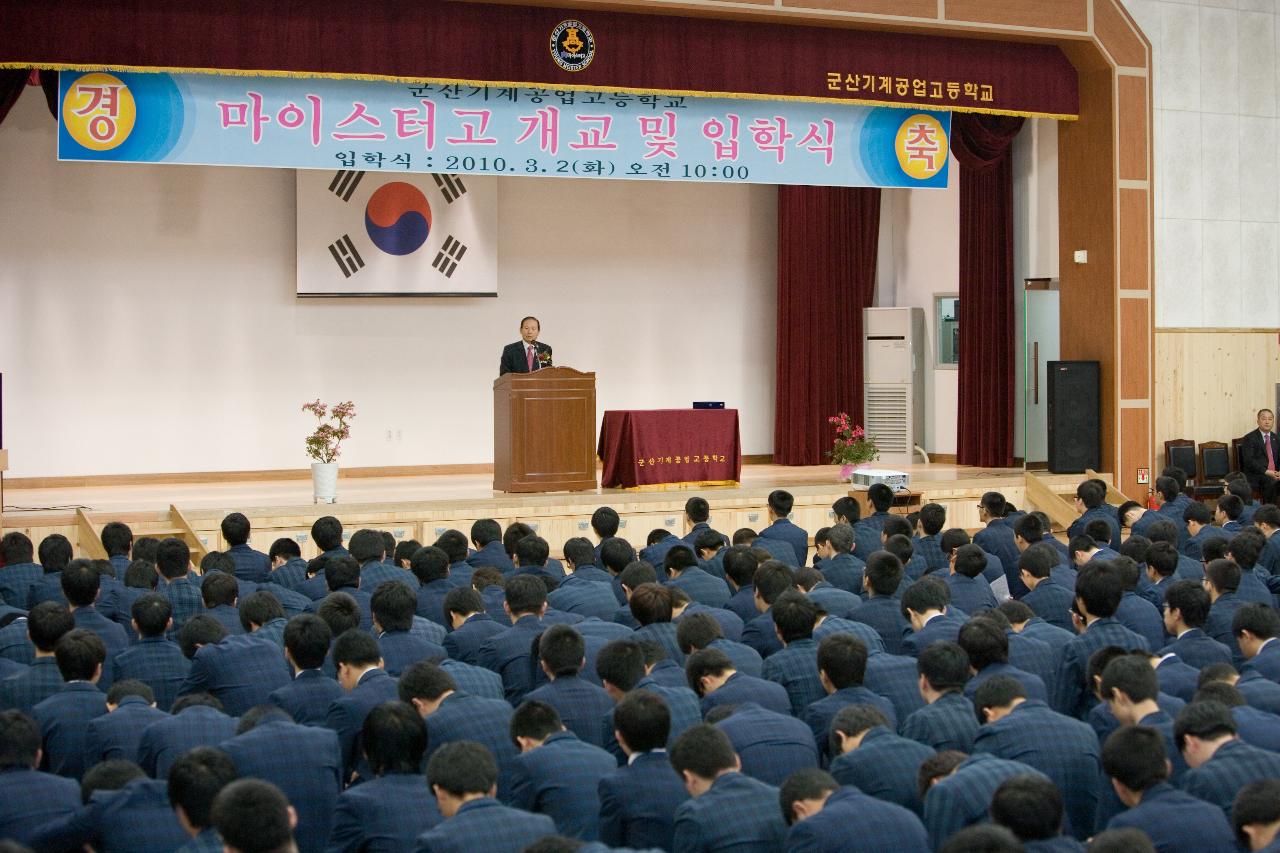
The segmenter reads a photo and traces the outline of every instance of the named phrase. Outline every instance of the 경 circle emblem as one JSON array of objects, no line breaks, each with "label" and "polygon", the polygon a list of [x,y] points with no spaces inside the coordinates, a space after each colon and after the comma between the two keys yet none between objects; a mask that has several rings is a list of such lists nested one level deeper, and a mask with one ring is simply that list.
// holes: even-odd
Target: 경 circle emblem
[{"label": "\uacbd circle emblem", "polygon": [[594,37],[586,25],[576,20],[565,20],[555,27],[550,38],[550,52],[555,63],[562,69],[569,72],[577,72],[586,68],[592,61],[595,51]]}]

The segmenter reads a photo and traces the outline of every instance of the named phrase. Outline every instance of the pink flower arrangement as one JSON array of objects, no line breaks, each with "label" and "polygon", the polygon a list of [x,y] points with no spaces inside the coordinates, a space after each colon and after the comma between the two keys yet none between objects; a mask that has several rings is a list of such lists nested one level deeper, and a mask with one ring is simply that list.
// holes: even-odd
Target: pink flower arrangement
[{"label": "pink flower arrangement", "polygon": [[317,417],[319,424],[313,433],[305,439],[306,452],[309,457],[321,463],[332,463],[340,456],[340,443],[350,436],[349,420],[356,416],[354,404],[351,400],[335,404],[331,408],[318,399],[302,406],[303,411],[310,412]]},{"label": "pink flower arrangement", "polygon": [[834,462],[842,465],[841,479],[848,480],[854,469],[878,458],[878,451],[873,437],[868,436],[861,425],[853,425],[847,413],[842,412],[828,418],[828,422],[834,426],[836,435],[833,444],[833,449],[827,453]]}]

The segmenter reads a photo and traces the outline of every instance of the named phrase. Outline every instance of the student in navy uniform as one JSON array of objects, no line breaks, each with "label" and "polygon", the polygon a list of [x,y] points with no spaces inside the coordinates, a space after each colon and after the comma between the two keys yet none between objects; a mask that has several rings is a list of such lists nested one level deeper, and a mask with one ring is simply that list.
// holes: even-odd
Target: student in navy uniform
[{"label": "student in navy uniform", "polygon": [[268,701],[286,712],[299,724],[317,726],[324,724],[330,705],[343,694],[342,686],[323,672],[322,668],[332,642],[332,632],[323,620],[311,614],[302,614],[290,620],[284,631],[284,655],[293,673],[292,681],[269,694]]},{"label": "student in navy uniform", "polygon": [[836,618],[845,619],[862,606],[862,600],[858,595],[835,587],[826,581],[822,572],[815,568],[805,567],[796,571],[794,577],[798,589],[805,594],[822,610]]},{"label": "student in navy uniform", "polygon": [[[1224,681],[1212,681],[1197,690],[1192,701],[1217,701],[1229,708],[1240,739],[1249,744],[1273,752],[1280,752],[1280,716],[1249,705],[1240,689]],[[1172,752],[1177,753],[1176,747],[1171,747]]]},{"label": "student in navy uniform", "polygon": [[817,653],[817,666],[822,687],[827,695],[808,704],[799,716],[812,730],[819,753],[825,756],[831,754],[832,747],[831,722],[841,709],[850,705],[865,704],[875,708],[883,715],[893,729],[897,728],[896,714],[890,701],[866,688],[864,684],[868,655],[867,647],[860,639],[844,634],[837,634],[825,638],[819,646]]},{"label": "student in navy uniform", "polygon": [[188,752],[175,761],[168,778],[168,796],[179,825],[192,838],[177,853],[222,853],[222,841],[212,824],[212,805],[218,793],[238,777],[234,763],[222,750],[209,747],[199,747]]},{"label": "student in navy uniform", "polygon": [[795,554],[796,562],[791,565],[800,566],[805,565],[809,544],[809,535],[789,520],[794,504],[794,497],[786,490],[773,490],[767,498],[770,525],[758,533],[761,538],[780,541],[790,545]]},{"label": "student in navy uniform", "polygon": [[[406,585],[415,586],[417,581],[394,561],[394,537],[379,531],[367,528],[362,528],[353,533],[348,544],[351,555],[361,567],[361,588],[373,595],[383,584],[393,581],[398,581]],[[387,542],[388,538],[392,539],[389,547]]]},{"label": "student in navy uniform", "polygon": [[278,786],[294,805],[298,818],[295,833],[302,850],[320,849],[327,841],[332,830],[334,807],[342,787],[343,773],[342,757],[337,735],[327,728],[297,725],[278,707],[264,705],[250,710],[240,719],[235,736],[218,747],[231,757],[240,776],[258,778]]},{"label": "student in navy uniform", "polygon": [[[451,659],[474,665],[479,665],[480,650],[485,641],[504,630],[503,626],[485,612],[483,598],[470,586],[455,588],[448,593],[442,605],[452,630],[446,635],[443,646]],[[612,606],[612,595],[609,600]]]},{"label": "student in navy uniform", "polygon": [[758,555],[747,545],[734,545],[728,549],[723,560],[726,579],[732,594],[725,607],[737,615],[746,623],[754,619],[758,614],[755,608],[753,579],[760,562]]},{"label": "student in navy uniform", "polygon": [[408,669],[399,681],[399,698],[410,704],[425,719],[428,732],[428,760],[446,744],[462,741],[475,741],[485,748],[500,769],[497,779],[498,798],[504,801],[509,800],[517,751],[508,733],[512,709],[505,701],[476,696],[460,691],[451,676],[435,663],[419,662]]},{"label": "student in navy uniform", "polygon": [[179,697],[198,692],[209,692],[218,698],[231,714],[238,715],[257,705],[266,703],[272,691],[290,682],[291,675],[280,648],[273,641],[251,635],[227,636],[223,627],[209,616],[203,615],[190,620],[179,633],[179,644],[192,661],[192,667],[179,690]]},{"label": "student in navy uniform", "polygon": [[903,567],[898,558],[886,552],[880,552],[870,556],[867,564],[866,581],[869,596],[860,607],[849,616],[851,620],[869,625],[881,636],[886,652],[893,655],[907,654],[902,638],[910,626],[895,595],[903,579]]},{"label": "student in navy uniform", "polygon": [[130,561],[130,554],[134,539],[131,529],[125,523],[114,521],[104,525],[100,538],[108,560],[121,576]]},{"label": "student in navy uniform", "polygon": [[35,721],[19,710],[0,711],[0,836],[24,844],[29,843],[32,835],[39,826],[71,815],[81,807],[80,786],[75,780],[39,771],[42,745],[40,729]]},{"label": "student in navy uniform", "polygon": [[1203,629],[1211,609],[1210,595],[1198,581],[1181,580],[1173,583],[1166,594],[1163,611],[1163,620],[1167,634],[1175,638],[1161,649],[1159,654],[1176,654],[1189,665],[1199,669],[1218,663],[1230,664],[1232,659],[1231,648],[1208,636]]},{"label": "student in navy uniform", "polygon": [[876,799],[855,788],[843,788],[830,774],[816,768],[797,772],[789,777],[780,787],[780,800],[784,819],[791,827],[786,839],[787,849],[831,853],[856,849],[868,853],[897,853],[904,850],[924,850],[929,838],[918,816],[901,806]]},{"label": "student in navy uniform", "polygon": [[673,598],[670,590],[655,583],[642,583],[629,593],[629,604],[633,616],[639,626],[634,633],[634,638],[639,642],[653,642],[663,649],[667,658],[679,666],[685,662],[678,643],[676,626],[672,619]]},{"label": "student in navy uniform", "polygon": [[741,643],[725,639],[720,623],[709,613],[693,613],[684,616],[677,621],[677,640],[686,659],[699,649],[712,648],[724,652],[730,659],[735,669],[748,675],[762,677],[763,660],[757,651]]},{"label": "student in navy uniform", "polygon": [[354,853],[365,850],[410,850],[416,837],[443,821],[435,800],[420,774],[420,767],[427,747],[427,732],[422,720],[412,707],[401,702],[389,702],[374,708],[366,718],[362,731],[362,744],[375,778],[349,788],[338,797],[334,813],[332,832],[326,849],[335,853]]},{"label": "student in navy uniform", "polygon": [[1124,627],[1113,616],[1123,594],[1123,582],[1118,571],[1106,563],[1083,567],[1077,581],[1073,614],[1079,635],[1063,648],[1052,687],[1051,706],[1059,712],[1082,719],[1097,702],[1091,686],[1085,682],[1089,659],[1096,650],[1113,645],[1129,650],[1148,650],[1145,639]]},{"label": "student in navy uniform", "polygon": [[[611,620],[618,606],[608,574],[595,567],[593,548],[586,539],[576,539],[566,543],[566,576],[555,589],[548,593],[548,605],[554,609],[588,618],[593,617],[607,621]],[[593,578],[596,573],[604,578]]]},{"label": "student in navy uniform", "polygon": [[1253,518],[1253,523],[1266,538],[1266,542],[1258,560],[1258,565],[1265,571],[1273,575],[1280,574],[1280,536],[1276,535],[1280,528],[1280,508],[1273,505],[1264,505],[1259,507]]},{"label": "student in navy uniform", "polygon": [[923,761],[936,754],[932,748],[894,733],[895,727],[877,707],[869,704],[856,704],[844,707],[836,714],[829,727],[831,749],[835,757],[830,764],[830,772],[841,784],[854,786],[866,794],[910,809],[918,815],[921,811],[921,799],[917,781],[918,770]]},{"label": "student in navy uniform", "polygon": [[826,539],[821,547],[817,547],[817,552],[822,558],[820,569],[824,578],[834,587],[856,595],[862,594],[864,585],[863,580],[866,561],[870,554],[860,555],[852,554],[855,544],[854,528],[846,524],[836,524],[827,529]]},{"label": "student in navy uniform", "polygon": [[764,660],[763,677],[784,687],[790,699],[792,715],[799,717],[810,704],[822,698],[825,694],[817,666],[817,644],[813,638],[813,627],[820,615],[819,609],[807,596],[795,591],[783,592],[774,602],[771,611],[776,633],[784,648]]},{"label": "student in navy uniform", "polygon": [[950,601],[949,592],[945,582],[935,577],[926,577],[914,583],[904,591],[900,603],[901,614],[910,622],[912,631],[903,637],[903,645],[907,654],[917,658],[925,647],[937,641],[954,642],[963,623],[946,613]]},{"label": "student in navy uniform", "polygon": [[1068,536],[1074,538],[1085,533],[1085,526],[1096,518],[1107,522],[1111,535],[1105,542],[1117,553],[1121,543],[1119,520],[1116,516],[1115,509],[1106,504],[1106,486],[1100,480],[1086,480],[1077,487],[1075,498],[1076,509],[1083,514],[1068,529]]},{"label": "student in navy uniform", "polygon": [[156,590],[170,602],[173,624],[170,630],[171,636],[175,636],[188,621],[203,612],[203,604],[199,587],[187,576],[191,567],[189,546],[182,540],[171,537],[161,541],[157,549],[156,564],[160,579]]},{"label": "student in navy uniform", "polygon": [[[28,592],[32,584],[38,582],[44,573],[42,566],[34,562],[34,546],[30,539],[20,531],[10,531],[0,538],[0,595],[4,603],[25,609],[28,601]],[[68,546],[67,552],[68,562],[70,558],[70,550]]]},{"label": "student in navy uniform", "polygon": [[25,622],[26,631],[34,649],[35,660],[25,671],[0,681],[0,707],[15,709],[30,714],[37,704],[60,690],[64,683],[55,659],[55,649],[61,638],[75,628],[74,618],[65,607],[55,602],[43,602],[32,609]]},{"label": "student in navy uniform", "polygon": [[970,752],[979,727],[972,703],[962,693],[970,674],[970,665],[967,655],[957,644],[946,642],[938,642],[928,646],[918,659],[918,688],[927,705],[906,717],[901,726],[901,735],[941,751],[954,750],[964,752]]},{"label": "student in navy uniform", "polygon": [[205,576],[200,588],[201,596],[204,607],[204,614],[218,621],[227,631],[229,635],[240,635],[245,633],[240,623],[237,607],[238,587],[235,578],[230,575],[219,572],[212,572]]},{"label": "student in navy uniform", "polygon": [[1237,793],[1232,809],[1232,824],[1242,849],[1267,853],[1273,853],[1278,846],[1276,841],[1280,824],[1280,780],[1273,779],[1248,783]]},{"label": "student in navy uniform", "polygon": [[1121,556],[1109,561],[1121,577],[1123,592],[1114,617],[1123,625],[1146,640],[1149,649],[1158,649],[1164,643],[1164,629],[1161,609],[1136,593],[1141,571],[1135,561],[1129,557]]},{"label": "student in navy uniform", "polygon": [[463,741],[445,745],[436,751],[428,761],[427,781],[436,798],[443,821],[418,837],[416,849],[442,853],[506,853],[521,849],[543,837],[557,833],[554,821],[546,815],[534,814],[502,805],[494,798],[498,773],[497,766],[490,752],[478,743]]},{"label": "student in navy uniform", "polygon": [[512,626],[488,639],[480,648],[478,663],[501,676],[508,701],[517,704],[534,687],[533,668],[529,659],[533,638],[544,630],[543,616],[546,610],[546,588],[540,579],[532,576],[517,576],[509,579],[505,586],[504,610],[512,621]]},{"label": "student in navy uniform", "polygon": [[991,801],[995,792],[1003,782],[1012,777],[1028,775],[1044,778],[1037,770],[1020,762],[1001,759],[989,754],[966,755],[960,752],[947,750],[927,759],[920,767],[919,780],[923,801],[923,821],[928,831],[932,848],[937,850],[944,841],[964,828],[988,820]]},{"label": "student in navy uniform", "polygon": [[151,778],[164,779],[178,756],[199,746],[216,746],[234,735],[237,723],[236,718],[226,715],[217,699],[210,694],[200,693],[181,698],[176,701],[171,715],[150,725],[144,730],[138,747],[139,765]]},{"label": "student in navy uniform", "polygon": [[1053,579],[1052,574],[1061,557],[1047,544],[1037,543],[1027,548],[1021,555],[1018,563],[1021,581],[1029,590],[1021,599],[1036,615],[1051,625],[1074,632],[1070,608],[1074,598],[1073,590],[1065,588]]},{"label": "student in navy uniform", "polygon": [[503,547],[501,526],[494,519],[481,519],[473,523],[470,533],[471,542],[476,550],[466,558],[466,562],[474,568],[489,566],[499,569],[505,576],[514,573],[515,567]]},{"label": "student in navy uniform", "polygon": [[1085,839],[1092,833],[1097,805],[1097,782],[1100,770],[1097,740],[1091,728],[1083,722],[1052,711],[1044,702],[1028,699],[1022,685],[1013,678],[998,676],[985,681],[975,693],[974,708],[984,723],[978,730],[973,749],[974,753],[989,753],[1008,760],[1020,761],[1044,773],[1063,791],[1071,833],[1078,838]]},{"label": "student in navy uniform", "polygon": [[1011,777],[1000,784],[993,796],[990,809],[992,822],[1010,830],[1030,853],[1073,853],[1085,851],[1084,845],[1075,839],[1062,834],[1064,811],[1062,794],[1052,782],[1042,777],[1029,775]]},{"label": "student in navy uniform", "polygon": [[1280,618],[1272,608],[1262,604],[1246,604],[1237,610],[1233,616],[1232,629],[1238,645],[1247,662],[1244,671],[1255,671],[1273,681],[1280,682],[1280,640],[1276,640],[1280,632]]},{"label": "student in navy uniform", "polygon": [[1189,768],[1182,781],[1182,790],[1218,807],[1228,815],[1237,791],[1247,783],[1266,778],[1280,778],[1280,755],[1249,745],[1237,737],[1238,730],[1229,709],[1219,702],[1203,701],[1190,704],[1179,714],[1174,724],[1174,738]]},{"label": "student in navy uniform", "polygon": [[678,587],[687,593],[693,601],[707,606],[719,608],[727,604],[731,596],[728,586],[724,581],[709,574],[698,566],[697,559],[691,548],[678,544],[665,554],[663,566],[668,579],[667,586]]},{"label": "student in navy uniform", "polygon": [[516,758],[513,787],[509,802],[511,806],[552,817],[560,834],[593,842],[598,836],[600,806],[598,794],[600,780],[616,770],[616,760],[602,749],[583,742],[565,728],[556,710],[546,703],[526,699],[516,710],[511,719],[510,735],[522,753]]},{"label": "student in navy uniform", "polygon": [[73,814],[43,825],[31,837],[32,847],[37,850],[77,850],[86,848],[105,853],[157,853],[179,849],[188,839],[171,808],[165,782],[146,778],[138,767],[123,761],[100,764],[86,772],[83,787],[85,805]]},{"label": "student in navy uniform", "polygon": [[301,550],[296,540],[288,537],[282,537],[273,541],[268,551],[269,571],[263,582],[277,585],[295,591],[306,578],[306,561],[301,558]]},{"label": "student in navy uniform", "polygon": [[367,633],[354,628],[344,633],[335,640],[331,655],[336,668],[338,681],[346,692],[329,706],[325,726],[337,732],[341,747],[343,772],[342,779],[345,783],[355,771],[362,777],[368,776],[368,768],[358,750],[358,740],[365,718],[373,707],[398,698],[397,683],[382,667],[382,658],[377,641]]},{"label": "student in navy uniform", "polygon": [[1102,765],[1116,794],[1128,809],[1110,820],[1107,829],[1134,827],[1145,833],[1160,850],[1234,850],[1233,832],[1223,811],[1187,792],[1176,790],[1167,780],[1169,771],[1164,739],[1157,730],[1143,726],[1126,726],[1110,734],[1101,752]]},{"label": "student in navy uniform", "polygon": [[61,689],[36,705],[32,713],[41,728],[43,740],[42,768],[58,775],[79,779],[87,768],[85,764],[87,731],[90,721],[106,713],[106,697],[97,685],[106,655],[106,648],[96,634],[84,629],[74,629],[59,639],[55,652],[56,663],[65,683]]},{"label": "student in navy uniform", "polygon": [[683,546],[683,541],[665,528],[655,528],[649,532],[646,538],[646,546],[639,552],[638,559],[644,561],[657,568],[662,567],[667,553],[672,549],[678,546]]},{"label": "student in navy uniform", "polygon": [[1197,502],[1187,506],[1183,511],[1182,517],[1189,533],[1187,540],[1180,547],[1180,552],[1194,560],[1203,560],[1202,548],[1207,541],[1214,538],[1227,538],[1230,534],[1218,527],[1213,526],[1213,511],[1203,504]]},{"label": "student in navy uniform", "polygon": [[1238,668],[1244,664],[1244,658],[1231,627],[1236,610],[1245,603],[1237,593],[1242,571],[1235,563],[1225,559],[1215,559],[1206,564],[1204,585],[1212,603],[1205,624],[1205,633],[1231,650],[1233,664]]},{"label": "student in navy uniform", "polygon": [[[60,580],[64,594],[68,602],[77,628],[91,631],[101,639],[106,649],[108,660],[129,647],[128,636],[123,628],[98,611],[95,604],[100,593],[101,576],[91,560],[72,560],[62,572]],[[107,671],[102,687],[109,688],[112,675]]]},{"label": "student in navy uniform", "polygon": [[671,748],[670,760],[692,798],[676,809],[673,851],[706,851],[731,849],[759,853],[781,849],[787,829],[779,810],[779,792],[777,788],[740,773],[741,764],[727,736],[713,725],[699,725],[682,735]]},{"label": "student in navy uniform", "polygon": [[106,714],[95,718],[88,723],[85,739],[85,767],[91,767],[103,761],[123,760],[138,764],[138,748],[144,730],[152,723],[167,717],[166,713],[157,709],[151,688],[139,681],[123,680],[113,684],[106,697]]},{"label": "student in navy uniform", "polygon": [[986,556],[977,544],[969,544],[956,549],[951,556],[951,571],[944,579],[950,591],[951,604],[965,613],[972,613],[978,610],[997,607],[997,602],[989,584],[983,576],[987,563]]},{"label": "student in navy uniform", "polygon": [[1048,692],[1045,684],[1040,676],[1011,665],[1010,660],[1010,638],[997,620],[983,616],[974,618],[961,627],[956,643],[966,652],[973,676],[965,685],[964,694],[971,699],[980,685],[990,678],[998,676],[1012,677],[1024,686],[1028,697],[1043,702],[1048,702]]},{"label": "student in navy uniform", "polygon": [[220,526],[223,537],[228,546],[226,553],[231,557],[235,564],[235,578],[258,583],[265,582],[270,570],[270,561],[267,555],[253,549],[248,545],[251,529],[249,520],[241,513],[235,512],[227,515],[222,521]]},{"label": "student in navy uniform", "polygon": [[586,647],[582,635],[570,625],[553,625],[537,638],[539,665],[550,681],[527,694],[526,699],[545,703],[555,709],[560,719],[582,742],[598,747],[605,746],[601,720],[613,707],[613,701],[604,689],[583,679],[580,673],[586,662]]},{"label": "student in navy uniform", "polygon": [[736,670],[728,656],[717,649],[708,648],[696,652],[687,660],[685,668],[689,685],[702,700],[701,707],[704,718],[713,708],[722,705],[735,705],[750,701],[778,713],[790,715],[791,703],[785,688],[773,682],[747,675]]},{"label": "student in navy uniform", "polygon": [[[1007,517],[1007,506],[1005,498],[1001,493],[992,491],[982,494],[979,505],[979,521],[986,526],[973,536],[973,543],[982,550],[998,557],[1006,574],[1009,595],[1020,600],[1028,590],[1023,585],[1018,575],[1019,553],[1012,520]],[[966,612],[972,611],[957,602],[957,606]]]},{"label": "student in navy uniform", "polygon": [[1151,584],[1148,598],[1158,607],[1162,606],[1170,588],[1178,580],[1176,574],[1178,563],[1178,555],[1175,548],[1167,542],[1149,543],[1146,549],[1145,559],[1147,577]]},{"label": "student in navy uniform", "polygon": [[[610,642],[600,652],[597,658],[596,667],[604,688],[612,701],[618,702],[634,691],[647,691],[662,699],[667,710],[669,735],[667,741],[672,741],[690,727],[703,721],[698,696],[688,686],[671,686],[659,683],[650,676],[643,646],[631,640],[622,639]],[[629,757],[614,736],[615,725],[613,719],[615,708],[611,708],[602,719],[605,747],[622,765]]]},{"label": "student in navy uniform", "polygon": [[299,849],[294,839],[293,827],[297,824],[297,811],[280,789],[269,782],[258,779],[240,779],[227,784],[215,798],[211,812],[214,829],[223,840],[227,853],[241,853],[245,851],[280,851],[284,853],[293,853]]},{"label": "student in navy uniform", "polygon": [[414,591],[407,584],[385,584],[376,591],[371,599],[374,627],[383,661],[383,667],[390,676],[397,677],[411,664],[423,659],[442,660],[447,654],[444,647],[411,632],[414,614],[418,600]]},{"label": "student in navy uniform", "polygon": [[1054,668],[1056,672],[1056,659],[1063,649],[1076,635],[1074,630],[1070,631],[1051,625],[1036,615],[1022,602],[1011,600],[1002,603],[998,609],[1009,621],[1011,627],[1018,635],[1034,639],[1048,646],[1055,660]]},{"label": "student in navy uniform", "polygon": [[881,532],[893,503],[893,490],[886,485],[878,483],[868,489],[867,500],[871,505],[873,512],[864,518],[858,518],[860,507],[854,502],[854,517],[845,520],[852,526],[856,543],[853,554],[866,561],[874,551],[881,550],[882,545]]},{"label": "student in navy uniform", "polygon": [[657,848],[667,850],[672,849],[675,810],[690,797],[679,776],[674,771],[665,753],[671,730],[671,714],[666,702],[658,695],[643,689],[622,696],[612,716],[615,738],[626,756],[626,762],[599,780],[598,791],[600,804],[599,838],[605,845],[638,849]]}]

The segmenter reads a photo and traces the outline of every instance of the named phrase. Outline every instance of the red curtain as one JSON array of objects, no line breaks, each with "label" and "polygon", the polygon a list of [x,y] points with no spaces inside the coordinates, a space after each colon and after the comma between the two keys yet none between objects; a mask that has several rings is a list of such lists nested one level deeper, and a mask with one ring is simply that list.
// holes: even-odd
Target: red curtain
[{"label": "red curtain", "polygon": [[959,378],[957,463],[985,467],[1005,467],[1013,465],[1015,410],[1015,316],[1013,274],[1012,142],[1025,120],[1020,117],[976,114],[953,114],[951,147],[960,166],[960,208],[959,297],[960,307]]},{"label": "red curtain", "polygon": [[844,410],[860,425],[862,418],[862,310],[872,304],[876,273],[881,191],[877,188],[780,186],[778,198],[778,297],[774,463],[788,465],[824,464],[835,434],[826,418]]},{"label": "red curtain", "polygon": [[2,122],[24,90],[30,73],[30,69],[0,69],[0,122]]}]

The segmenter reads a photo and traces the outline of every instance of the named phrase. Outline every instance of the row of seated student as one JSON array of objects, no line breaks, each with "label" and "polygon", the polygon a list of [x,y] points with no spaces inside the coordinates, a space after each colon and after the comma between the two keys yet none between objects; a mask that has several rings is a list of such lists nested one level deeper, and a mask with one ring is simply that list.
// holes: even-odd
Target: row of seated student
[{"label": "row of seated student", "polygon": [[1266,555],[1278,540],[1280,507],[1258,505],[1249,523],[1206,538],[1174,494],[1157,511],[1107,506],[1093,480],[1078,487],[1082,524],[1062,544],[1039,513],[1018,511],[994,491],[983,496],[979,533],[946,527],[946,509],[931,503],[909,518],[888,514],[893,494],[873,487],[868,518],[846,497],[832,505],[836,524],[814,533],[814,563],[785,491],[769,495],[770,527],[725,535],[712,528],[705,499],[690,499],[686,537],[655,530],[639,553],[618,535],[618,514],[603,506],[590,519],[597,540],[569,539],[559,562],[529,526],[483,520],[425,546],[364,529],[345,539],[337,518],[317,519],[311,535],[325,553],[307,563],[293,539],[278,539],[265,554],[249,548],[250,522],[234,512],[221,525],[229,549],[194,564],[184,541],[135,539],[124,524],[108,524],[101,535],[110,560],[75,559],[65,537],[47,536],[37,550],[21,532],[0,537],[0,767],[0,838],[14,850],[480,850],[1082,850],[1275,850],[1280,819],[1280,627]]}]

